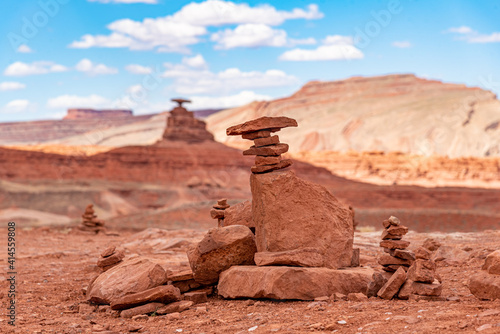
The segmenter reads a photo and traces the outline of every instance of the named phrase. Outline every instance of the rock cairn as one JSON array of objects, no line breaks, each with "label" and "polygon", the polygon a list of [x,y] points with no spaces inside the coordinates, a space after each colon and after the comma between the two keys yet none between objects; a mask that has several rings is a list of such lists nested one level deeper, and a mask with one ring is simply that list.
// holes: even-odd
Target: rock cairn
[{"label": "rock cairn", "polygon": [[188,111],[187,109],[183,107],[183,103],[188,103],[192,101],[185,99],[172,99],[172,101],[178,103],[176,107],[170,111],[167,121],[167,126],[163,134],[163,138],[170,141],[182,141],[192,143],[206,141],[213,141],[214,139],[213,135],[206,130],[206,123],[203,121],[195,118],[193,112]]},{"label": "rock cairn", "polygon": [[382,240],[379,245],[384,248],[384,254],[379,257],[378,260],[379,264],[383,266],[383,270],[389,272],[395,272],[401,266],[406,272],[415,260],[415,256],[412,252],[407,250],[407,249],[411,242],[402,239],[408,231],[407,227],[402,225],[400,221],[397,217],[392,216],[388,219],[383,221],[384,230],[381,236]]},{"label": "rock cairn", "polygon": [[213,206],[212,210],[210,211],[212,219],[218,219],[218,226],[219,228],[224,226],[225,210],[229,208],[231,206],[227,204],[227,199],[222,199],[217,201],[217,204]]},{"label": "rock cairn", "polygon": [[106,249],[106,250],[102,252],[100,257],[97,262],[97,266],[102,269],[103,272],[108,270],[122,262],[125,256],[124,250],[120,249],[119,251],[115,246],[111,246]]},{"label": "rock cairn", "polygon": [[95,212],[93,208],[93,204],[89,204],[86,208],[84,213],[81,218],[83,218],[82,223],[79,227],[80,230],[93,232],[97,233],[105,230],[104,227],[104,221],[102,220],[97,219],[97,215],[95,215]]},{"label": "rock cairn", "polygon": [[282,160],[281,154],[286,153],[289,148],[288,144],[280,143],[278,135],[271,135],[271,133],[277,132],[286,127],[298,127],[296,120],[286,117],[263,117],[231,127],[226,130],[227,135],[242,135],[242,139],[254,140],[254,145],[242,153],[245,155],[255,155],[255,165],[251,167],[252,173],[256,174],[265,173],[285,168],[292,165],[292,161],[288,159]]},{"label": "rock cairn", "polygon": [[383,266],[383,270],[393,274],[389,277],[377,276],[381,283],[381,287],[376,294],[382,299],[391,299],[395,297],[400,299],[427,300],[441,300],[442,284],[436,279],[439,277],[436,273],[436,265],[431,259],[431,254],[427,249],[420,247],[413,252],[406,250],[411,243],[401,239],[408,232],[408,228],[402,225],[398,218],[392,216],[383,222],[384,229],[380,246],[383,247],[385,253],[379,257],[378,262]]}]

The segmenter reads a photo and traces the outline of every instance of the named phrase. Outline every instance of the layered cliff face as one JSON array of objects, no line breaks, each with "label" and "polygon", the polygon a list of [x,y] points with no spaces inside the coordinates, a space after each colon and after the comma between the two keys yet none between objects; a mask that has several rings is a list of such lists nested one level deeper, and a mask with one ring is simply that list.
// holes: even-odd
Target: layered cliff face
[{"label": "layered cliff face", "polygon": [[68,109],[67,114],[63,119],[69,120],[70,119],[98,119],[107,118],[128,117],[133,117],[133,114],[131,110],[122,110],[118,109],[106,110],[84,109]]},{"label": "layered cliff face", "polygon": [[291,152],[306,151],[396,151],[420,155],[439,155],[452,157],[469,156],[500,156],[500,102],[493,93],[480,89],[418,78],[413,75],[390,75],[367,78],[356,77],[345,80],[330,82],[310,82],[290,97],[266,102],[256,102],[237,108],[226,110],[210,116],[207,120],[208,129],[215,135],[215,139],[235,147],[244,147],[241,140],[226,137],[225,130],[228,126],[250,119],[263,116],[287,116],[297,119],[299,127],[292,132],[283,131],[283,141],[290,143]]}]

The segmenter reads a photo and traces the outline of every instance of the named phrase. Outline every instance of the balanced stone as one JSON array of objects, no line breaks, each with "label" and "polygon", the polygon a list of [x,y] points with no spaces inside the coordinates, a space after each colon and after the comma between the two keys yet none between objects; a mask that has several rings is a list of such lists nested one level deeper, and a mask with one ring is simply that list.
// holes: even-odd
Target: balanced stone
[{"label": "balanced stone", "polygon": [[380,246],[385,248],[392,249],[406,249],[410,244],[410,242],[403,240],[384,240],[380,242]]},{"label": "balanced stone", "polygon": [[243,139],[254,140],[260,138],[266,138],[270,137],[271,133],[271,131],[267,130],[263,130],[255,132],[241,134]]},{"label": "balanced stone", "polygon": [[407,260],[394,257],[389,255],[384,254],[378,257],[378,263],[384,266],[393,265],[404,265],[409,266],[414,262],[411,260]]},{"label": "balanced stone", "polygon": [[252,173],[258,173],[256,174],[262,173],[271,172],[270,171],[282,169],[286,168],[292,165],[293,161],[289,159],[288,159],[280,161],[278,164],[270,165],[254,166],[253,165],[251,169]]},{"label": "balanced stone", "polygon": [[296,120],[286,117],[269,117],[265,116],[257,119],[246,122],[245,123],[230,127],[226,131],[226,135],[240,135],[248,133],[256,132],[262,130],[272,130],[277,131],[282,128],[291,127],[298,127]]},{"label": "balanced stone", "polygon": [[280,143],[280,144],[268,146],[261,147],[257,147],[253,146],[243,152],[243,155],[248,155],[269,156],[278,156],[282,154],[287,152],[289,148],[288,144]]},{"label": "balanced stone", "polygon": [[396,226],[392,225],[383,231],[382,236],[381,238],[385,240],[386,239],[400,239],[408,232],[408,228],[404,226],[400,225]]},{"label": "balanced stone", "polygon": [[279,136],[275,135],[274,136],[266,138],[263,138],[255,139],[254,142],[255,147],[261,147],[271,145],[279,144]]},{"label": "balanced stone", "polygon": [[130,308],[140,305],[145,304],[152,302],[160,302],[165,304],[177,301],[181,299],[181,294],[179,289],[171,285],[164,285],[153,288],[133,294],[130,294],[114,300],[112,300],[111,305],[112,310],[118,310]]},{"label": "balanced stone", "polygon": [[417,259],[408,271],[408,278],[413,281],[427,283],[432,283],[435,278],[435,274],[436,266],[434,262],[430,260]]},{"label": "balanced stone", "polygon": [[214,219],[223,218],[224,218],[224,210],[211,209],[210,213],[212,218]]},{"label": "balanced stone", "polygon": [[281,156],[256,156],[255,161],[255,165],[257,166],[268,165],[272,165],[279,164],[281,161]]}]

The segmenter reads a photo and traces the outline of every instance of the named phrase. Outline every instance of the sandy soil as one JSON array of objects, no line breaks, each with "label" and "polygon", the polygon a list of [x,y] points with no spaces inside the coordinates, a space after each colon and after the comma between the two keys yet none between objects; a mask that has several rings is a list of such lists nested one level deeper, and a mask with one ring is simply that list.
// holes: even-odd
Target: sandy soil
[{"label": "sandy soil", "polygon": [[[294,333],[318,332],[323,333],[436,333],[496,333],[500,332],[500,301],[481,301],[472,296],[466,286],[467,278],[480,268],[487,254],[500,247],[500,231],[488,231],[481,233],[409,233],[405,238],[411,242],[410,250],[420,246],[426,238],[432,237],[449,247],[447,259],[438,263],[438,273],[443,277],[443,296],[450,300],[442,302],[385,301],[374,297],[365,302],[338,301],[332,302],[225,300],[215,296],[209,298],[208,303],[194,306],[176,318],[169,316],[156,316],[141,320],[124,319],[106,306],[90,306],[81,291],[98,271],[95,265],[99,253],[109,245],[123,245],[125,240],[135,239],[132,232],[122,231],[114,235],[93,235],[62,229],[41,228],[17,230],[17,320],[14,328],[7,324],[6,308],[8,287],[7,279],[6,228],[0,229],[2,254],[0,258],[0,333],[128,333],[132,331],[143,333]],[[149,246],[147,241],[135,243],[141,247],[130,246],[126,251],[127,257],[139,254],[162,261],[174,270],[187,268],[186,245],[200,239],[204,231],[180,230],[168,234],[172,239],[188,241],[174,243],[180,247],[159,250]],[[382,251],[378,246],[379,232],[356,232],[355,247],[361,247],[362,265],[377,267],[375,257]]]}]

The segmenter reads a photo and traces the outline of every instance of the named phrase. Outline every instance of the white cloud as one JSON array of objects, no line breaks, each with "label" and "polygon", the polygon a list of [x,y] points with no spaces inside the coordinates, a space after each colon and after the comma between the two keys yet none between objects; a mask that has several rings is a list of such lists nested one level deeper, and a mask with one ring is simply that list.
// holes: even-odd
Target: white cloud
[{"label": "white cloud", "polygon": [[88,59],[82,59],[81,61],[76,64],[75,69],[78,71],[86,73],[90,75],[116,74],[119,71],[115,68],[109,67],[103,64],[95,64],[91,61]]},{"label": "white cloud", "polygon": [[109,106],[111,102],[107,99],[101,96],[94,94],[88,96],[84,96],[70,95],[67,94],[52,98],[47,101],[47,107],[53,109],[83,108],[96,108],[105,107]]},{"label": "white cloud", "polygon": [[471,36],[466,40],[470,43],[491,43],[500,42],[500,32],[495,32],[488,35],[483,35],[479,34],[477,35]]},{"label": "white cloud", "polygon": [[223,25],[252,23],[270,25],[281,25],[285,20],[296,19],[321,19],[324,15],[319,10],[317,5],[313,4],[308,5],[306,10],[295,8],[291,11],[281,11],[270,5],[263,5],[252,7],[245,3],[237,4],[230,1],[214,0],[209,0],[199,3],[193,2],[183,7],[180,11],[173,15],[173,19],[182,22],[186,22],[194,25],[209,26],[218,26]]},{"label": "white cloud", "polygon": [[238,25],[234,30],[230,29],[226,29],[215,33],[211,35],[211,40],[217,42],[215,47],[219,49],[229,49],[239,47],[257,47],[264,46],[281,47],[287,45],[287,34],[284,30],[278,29],[273,29],[267,25],[263,24],[244,24],[242,25]]},{"label": "white cloud", "polygon": [[34,62],[30,64],[21,62],[17,62],[13,63],[6,68],[3,75],[10,76],[24,76],[31,75],[52,73],[59,72],[63,72],[68,70],[68,68],[62,65],[57,64],[53,62],[47,61],[40,61]]},{"label": "white cloud", "polygon": [[490,34],[481,34],[467,26],[462,26],[460,27],[450,28],[444,32],[456,33],[462,35],[456,39],[467,41],[469,43],[493,43],[500,42],[500,32],[494,32]]},{"label": "white cloud", "polygon": [[125,47],[134,50],[150,50],[155,49],[159,52],[188,52],[187,45],[195,44],[199,42],[199,36],[205,35],[207,31],[205,27],[196,26],[186,23],[172,21],[170,16],[165,18],[151,19],[147,18],[140,22],[127,19],[118,20],[113,22],[106,27],[114,32],[107,36],[103,35],[84,35],[80,41],[73,42],[69,47],[76,48],[105,47],[108,48],[121,48]]},{"label": "white cloud", "polygon": [[194,68],[200,69],[204,69],[208,67],[208,66],[205,60],[201,54],[198,54],[198,55],[191,57],[185,57],[182,59],[182,63],[187,66]]},{"label": "white cloud", "polygon": [[19,90],[26,88],[26,85],[22,83],[16,82],[0,82],[0,91],[4,91]]},{"label": "white cloud", "polygon": [[17,99],[9,102],[0,110],[4,113],[13,113],[30,112],[34,111],[35,107],[29,100],[23,99]]},{"label": "white cloud", "polygon": [[293,85],[299,83],[299,80],[295,77],[279,70],[268,70],[264,72],[254,71],[244,72],[236,68],[230,68],[217,73],[212,72],[207,69],[201,69],[193,68],[180,64],[173,64],[165,63],[167,69],[163,74],[164,77],[173,78],[174,82],[173,87],[177,93],[186,95],[211,93],[226,94],[229,92],[236,91],[259,88],[277,87]]},{"label": "white cloud", "polygon": [[247,4],[236,4],[230,1],[214,0],[209,0],[199,3],[190,3],[174,14],[169,16],[157,18],[147,18],[142,21],[136,21],[129,19],[123,19],[112,22],[106,27],[112,32],[108,35],[97,35],[85,34],[80,40],[72,42],[68,47],[77,48],[104,47],[109,48],[128,48],[132,50],[155,50],[159,52],[176,52],[185,53],[189,52],[187,46],[201,42],[200,38],[208,33],[207,26],[214,26],[238,24],[249,24],[278,25],[289,19],[317,19],[323,17],[319,10],[317,5],[311,4],[305,9],[296,8],[291,11],[281,11],[270,5],[251,7]]},{"label": "white cloud", "polygon": [[221,108],[230,108],[239,106],[247,104],[251,102],[256,101],[271,100],[272,97],[265,95],[256,94],[255,92],[246,90],[234,95],[216,97],[210,96],[191,96],[190,99],[192,102],[189,107],[193,110],[198,109]]},{"label": "white cloud", "polygon": [[279,58],[280,60],[293,61],[313,61],[336,60],[361,59],[364,57],[363,53],[353,45],[353,37],[336,35],[332,35],[327,37],[321,42],[324,44],[315,49],[302,49],[298,48],[284,52]]},{"label": "white cloud", "polygon": [[19,46],[16,51],[19,53],[32,53],[33,51],[30,47],[24,44],[23,44]]},{"label": "white cloud", "polygon": [[153,72],[152,68],[136,64],[130,64],[125,67],[125,69],[129,72],[133,74],[142,74],[147,75],[145,74],[150,74]]},{"label": "white cloud", "polygon": [[392,44],[392,46],[399,48],[408,48],[412,47],[412,46],[411,42],[407,41],[394,41]]},{"label": "white cloud", "polygon": [[159,2],[156,0],[87,0],[90,2],[109,3],[116,3],[121,4],[119,3],[128,4],[139,3],[152,4],[156,4]]},{"label": "white cloud", "polygon": [[463,34],[467,34],[472,32],[472,30],[470,27],[466,26],[461,26],[459,27],[454,27],[450,28],[445,32],[456,33]]}]

